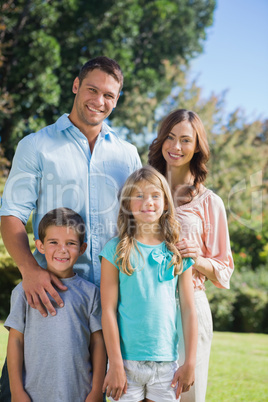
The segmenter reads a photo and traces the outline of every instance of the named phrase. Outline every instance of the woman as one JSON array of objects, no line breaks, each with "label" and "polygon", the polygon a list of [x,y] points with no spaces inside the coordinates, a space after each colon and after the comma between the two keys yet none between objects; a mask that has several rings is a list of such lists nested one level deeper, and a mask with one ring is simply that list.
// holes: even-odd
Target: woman
[{"label": "woman", "polygon": [[[229,282],[234,268],[231,250],[225,209],[221,198],[203,185],[207,175],[206,164],[209,158],[209,150],[206,133],[202,122],[196,113],[182,109],[172,111],[162,122],[157,137],[150,146],[148,155],[149,163],[166,177],[171,189],[178,219],[181,225],[181,237],[178,247],[183,258],[190,257],[196,261],[193,267],[193,282],[195,293],[195,301],[198,319],[198,341],[195,376],[195,384],[189,391],[182,394],[182,402],[204,402],[206,393],[210,350],[213,332],[211,312],[205,292],[204,281],[209,280],[218,288],[229,288]],[[184,355],[184,346],[182,342],[179,347],[180,354],[179,363],[183,365]]]}]

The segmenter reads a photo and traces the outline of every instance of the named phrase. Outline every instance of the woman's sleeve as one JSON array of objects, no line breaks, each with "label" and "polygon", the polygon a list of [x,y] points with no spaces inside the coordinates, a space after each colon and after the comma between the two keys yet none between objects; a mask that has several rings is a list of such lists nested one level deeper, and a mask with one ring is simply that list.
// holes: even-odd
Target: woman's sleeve
[{"label": "woman's sleeve", "polygon": [[204,241],[206,249],[204,257],[208,259],[213,266],[217,280],[212,282],[217,288],[230,288],[230,279],[233,272],[234,266],[230,243],[226,212],[223,202],[217,195],[214,194],[206,200],[204,207]]}]

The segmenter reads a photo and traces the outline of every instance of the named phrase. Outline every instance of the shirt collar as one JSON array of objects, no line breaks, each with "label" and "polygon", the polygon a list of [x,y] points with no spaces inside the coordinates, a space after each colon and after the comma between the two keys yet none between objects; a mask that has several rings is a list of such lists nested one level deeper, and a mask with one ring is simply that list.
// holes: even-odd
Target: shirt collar
[{"label": "shirt collar", "polygon": [[[68,114],[64,114],[57,120],[56,125],[57,130],[62,131],[67,130],[65,129],[71,128],[75,129],[75,131],[80,133],[80,130],[72,123],[68,117]],[[111,128],[107,123],[103,122],[102,124],[102,128],[100,134],[100,136],[104,138],[105,137],[110,135],[111,134],[116,135],[114,136],[118,137],[117,135]]]}]

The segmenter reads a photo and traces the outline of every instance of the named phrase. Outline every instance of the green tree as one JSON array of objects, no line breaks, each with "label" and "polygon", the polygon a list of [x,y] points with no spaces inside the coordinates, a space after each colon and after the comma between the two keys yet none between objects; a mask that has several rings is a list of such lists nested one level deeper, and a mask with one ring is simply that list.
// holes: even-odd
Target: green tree
[{"label": "green tree", "polygon": [[[61,113],[70,111],[73,97],[71,93],[72,80],[83,63],[90,58],[104,54],[117,60],[122,67],[125,75],[124,93],[118,106],[117,125],[133,128],[131,122],[137,117],[126,108],[140,96],[143,104],[146,98],[157,94],[157,101],[162,100],[171,88],[165,76],[165,67],[164,60],[175,61],[178,55],[187,62],[195,55],[201,52],[203,43],[206,37],[206,28],[211,25],[216,0],[97,0],[15,0],[3,0],[1,12],[0,35],[0,91],[5,95],[4,104],[0,111],[0,133],[4,148],[12,150],[20,138],[46,124],[52,123]],[[143,113],[142,103],[136,112]],[[138,134],[137,127],[134,131]]]}]

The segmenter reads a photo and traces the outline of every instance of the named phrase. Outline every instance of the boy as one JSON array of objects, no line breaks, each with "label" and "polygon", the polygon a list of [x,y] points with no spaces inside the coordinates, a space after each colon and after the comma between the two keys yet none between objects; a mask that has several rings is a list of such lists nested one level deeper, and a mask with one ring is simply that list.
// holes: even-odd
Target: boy
[{"label": "boy", "polygon": [[61,279],[68,291],[59,291],[65,307],[61,308],[53,301],[57,313],[43,318],[38,310],[31,308],[28,303],[21,283],[13,290],[11,298],[11,310],[5,324],[9,331],[7,359],[12,401],[24,402],[28,401],[39,402],[57,401],[72,402],[102,402],[103,396],[101,391],[105,374],[106,362],[106,355],[101,328],[101,314],[99,292],[96,286],[80,277],[73,272],[73,267],[79,256],[83,254],[87,246],[84,242],[85,226],[81,216],[68,208],[58,208],[47,213],[40,222],[38,230],[39,238],[36,242],[36,246],[40,253],[44,254],[47,262],[47,270]]}]

